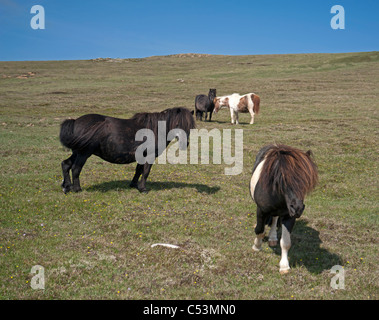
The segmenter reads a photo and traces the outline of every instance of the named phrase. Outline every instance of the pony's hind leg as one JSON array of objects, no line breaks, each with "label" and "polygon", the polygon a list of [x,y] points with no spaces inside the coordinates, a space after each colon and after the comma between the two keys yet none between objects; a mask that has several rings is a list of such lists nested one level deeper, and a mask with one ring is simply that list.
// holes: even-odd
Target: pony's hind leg
[{"label": "pony's hind leg", "polygon": [[196,120],[202,121],[203,113],[203,112],[197,109],[196,110]]},{"label": "pony's hind leg", "polygon": [[231,108],[230,107],[231,120],[231,124],[234,124],[235,120],[235,113],[233,109]]},{"label": "pony's hind leg", "polygon": [[254,124],[254,116],[255,116],[254,112],[250,112],[251,118],[250,124]]},{"label": "pony's hind leg", "polygon": [[279,217],[277,216],[272,218],[272,222],[270,226],[270,229],[268,237],[268,243],[270,247],[276,246],[278,242],[277,233],[277,222]]},{"label": "pony's hind leg", "polygon": [[75,162],[77,155],[76,153],[73,153],[69,158],[61,162],[62,171],[63,177],[63,181],[61,185],[62,187],[63,192],[66,193],[70,192],[72,188],[72,185],[69,171],[72,167],[74,162]]},{"label": "pony's hind leg", "polygon": [[200,117],[200,111],[199,110],[195,108],[196,121],[197,120],[201,120]]},{"label": "pony's hind leg", "polygon": [[260,251],[261,249],[263,239],[265,235],[264,228],[265,230],[265,218],[262,213],[258,206],[257,213],[257,223],[255,229],[256,237],[254,241],[254,244],[252,248],[255,251]]},{"label": "pony's hind leg", "polygon": [[83,167],[89,156],[81,154],[76,157],[75,161],[72,166],[72,173],[73,185],[72,190],[75,192],[80,192],[81,190],[79,176]]}]

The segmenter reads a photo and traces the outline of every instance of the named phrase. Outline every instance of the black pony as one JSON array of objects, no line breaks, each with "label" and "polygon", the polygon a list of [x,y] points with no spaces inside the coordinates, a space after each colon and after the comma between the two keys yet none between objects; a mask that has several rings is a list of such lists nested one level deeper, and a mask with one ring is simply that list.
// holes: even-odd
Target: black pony
[{"label": "black pony", "polygon": [[215,106],[214,104],[214,100],[216,96],[216,89],[209,89],[209,91],[208,96],[201,94],[202,95],[197,95],[195,99],[195,107],[196,119],[202,121],[203,114],[205,111],[205,120],[207,120],[208,111],[210,113],[209,117],[209,121],[211,121],[213,111]]},{"label": "black pony", "polygon": [[[130,186],[136,188],[141,192],[146,192],[146,180],[148,176],[155,158],[159,156],[170,143],[167,139],[167,134],[173,129],[181,129],[187,136],[187,144],[184,148],[188,147],[188,140],[191,129],[195,128],[195,122],[191,111],[185,108],[173,108],[155,113],[138,113],[129,119],[122,119],[96,114],[89,114],[82,116],[75,120],[71,119],[66,120],[61,124],[60,135],[60,141],[66,147],[72,150],[72,155],[61,163],[63,175],[63,180],[62,187],[64,192],[74,191],[76,192],[81,191],[79,176],[82,169],[87,159],[93,154],[111,163],[124,164],[131,163],[137,161],[137,165],[135,173]],[[153,161],[147,161],[142,164],[138,163],[138,159],[136,159],[136,150],[140,146],[147,140],[147,135],[143,141],[136,141],[136,133],[142,129],[150,129],[154,135],[155,143],[152,150],[148,147],[143,153],[143,155],[152,157]],[[158,128],[161,123],[165,124],[164,131],[164,143],[163,150],[159,150],[158,145]],[[69,171],[71,168],[73,183],[71,183]],[[142,174],[141,181],[137,181]],[[152,153],[149,156],[148,150]]]},{"label": "black pony", "polygon": [[269,235],[269,245],[274,247],[277,243],[277,234],[276,229],[279,216],[282,224],[281,250],[280,273],[284,274],[289,271],[288,252],[291,246],[290,234],[293,228],[296,218],[299,218],[303,212],[305,207],[304,202],[305,195],[314,189],[318,181],[317,167],[311,157],[311,151],[303,152],[297,149],[284,145],[269,145],[262,148],[257,155],[250,184],[250,193],[257,206],[257,223],[255,228],[255,232],[257,236],[254,242],[253,250],[257,251],[261,250],[262,240],[264,236],[265,224],[270,222],[271,228]]}]

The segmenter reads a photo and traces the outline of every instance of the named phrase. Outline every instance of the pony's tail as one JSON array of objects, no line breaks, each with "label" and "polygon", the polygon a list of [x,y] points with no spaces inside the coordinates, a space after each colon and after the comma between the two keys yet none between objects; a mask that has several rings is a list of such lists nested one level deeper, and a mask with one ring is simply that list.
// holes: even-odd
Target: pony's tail
[{"label": "pony's tail", "polygon": [[[93,115],[86,115],[90,117],[90,119],[86,119],[88,122],[92,120],[91,124],[83,126],[83,119],[78,125],[77,120],[70,119],[66,120],[61,124],[60,135],[60,140],[63,146],[73,150],[78,150],[78,151],[87,149],[92,142],[93,144],[93,139],[96,133],[97,133],[102,129],[105,122],[103,116]],[[86,116],[80,117],[82,118]]]},{"label": "pony's tail", "polygon": [[254,94],[252,94],[252,98],[251,96],[253,103],[253,111],[255,114],[259,114],[260,108],[260,97],[258,95]]},{"label": "pony's tail", "polygon": [[61,125],[59,138],[62,145],[70,149],[73,149],[75,142],[74,144],[75,139],[74,134],[74,128],[75,120],[73,119],[66,119]]}]

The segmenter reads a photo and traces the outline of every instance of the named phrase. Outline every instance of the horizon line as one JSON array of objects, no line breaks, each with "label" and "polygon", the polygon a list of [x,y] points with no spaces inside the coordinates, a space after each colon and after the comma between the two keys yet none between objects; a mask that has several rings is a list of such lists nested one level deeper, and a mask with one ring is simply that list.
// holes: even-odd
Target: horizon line
[{"label": "horizon line", "polygon": [[169,54],[155,55],[140,57],[130,57],[126,58],[114,57],[101,57],[91,58],[69,59],[52,59],[30,60],[0,60],[0,62],[51,62],[56,61],[54,62],[63,61],[91,61],[99,59],[110,60],[125,60],[142,59],[146,59],[156,57],[169,57],[182,56],[184,57],[194,55],[196,55],[192,57],[209,56],[222,56],[226,57],[251,56],[272,56],[277,55],[275,56],[284,55],[304,55],[327,54],[341,54],[372,53],[378,52],[379,50],[371,50],[367,51],[354,51],[348,52],[350,51],[334,52],[316,52],[284,53],[276,53],[254,54],[222,54],[200,53],[179,53]]}]

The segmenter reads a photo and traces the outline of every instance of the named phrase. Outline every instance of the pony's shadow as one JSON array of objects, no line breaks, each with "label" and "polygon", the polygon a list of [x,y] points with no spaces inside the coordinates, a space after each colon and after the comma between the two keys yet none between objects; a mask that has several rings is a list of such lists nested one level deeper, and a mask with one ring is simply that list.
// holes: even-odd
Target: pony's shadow
[{"label": "pony's shadow", "polygon": [[[194,188],[200,193],[213,194],[219,191],[221,189],[218,186],[212,187],[203,184],[189,183],[176,182],[166,181],[157,181],[153,182],[147,182],[146,185],[148,191],[158,191],[172,189],[190,188]],[[107,192],[113,190],[124,190],[128,189],[137,191],[136,189],[129,187],[131,180],[119,180],[117,181],[113,181],[105,182],[91,186],[85,189],[88,191],[94,191]]]},{"label": "pony's shadow", "polygon": [[230,123],[230,121],[225,121],[213,119],[210,121],[201,121],[203,122],[210,123],[215,122],[213,123],[223,124]]},{"label": "pony's shadow", "polygon": [[[298,220],[295,224],[294,228],[291,234],[291,241],[292,243],[291,248],[288,254],[290,266],[291,268],[300,266],[304,266],[308,271],[314,274],[319,274],[326,270],[330,270],[335,265],[342,265],[342,260],[338,255],[330,252],[320,246],[322,242],[319,235],[319,231],[307,226],[307,221],[302,220]],[[281,256],[281,249],[278,240],[278,245],[271,248],[275,254]],[[280,240],[281,228],[278,229],[278,237]]]},{"label": "pony's shadow", "polygon": [[[236,126],[236,124],[232,124],[230,121],[214,120],[212,119],[211,123],[212,122],[220,124],[229,124],[231,126]],[[239,121],[239,125],[247,125],[251,123],[247,121],[248,122],[242,121],[243,122]],[[206,122],[208,122],[207,120]]]}]

